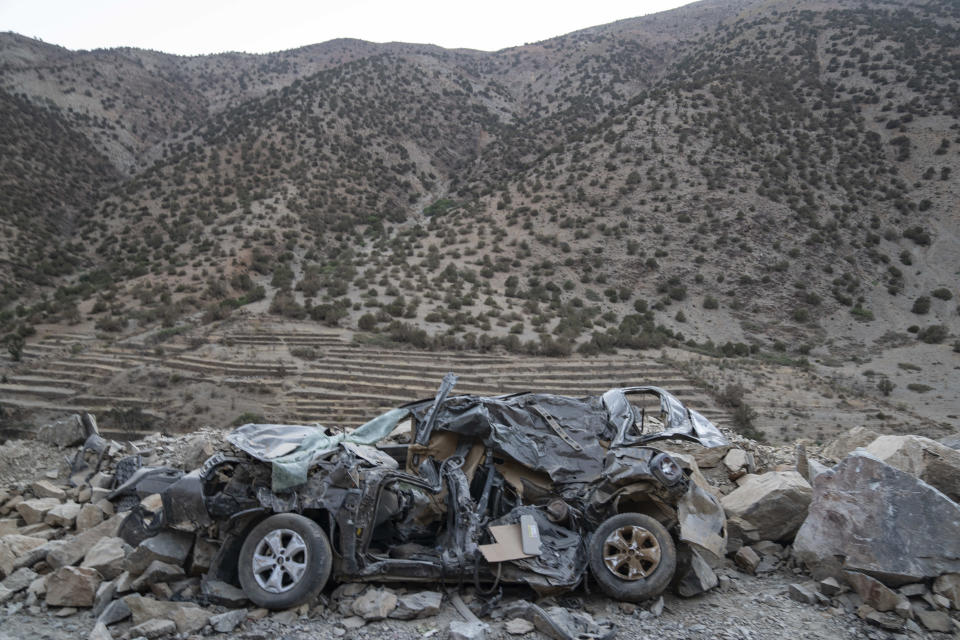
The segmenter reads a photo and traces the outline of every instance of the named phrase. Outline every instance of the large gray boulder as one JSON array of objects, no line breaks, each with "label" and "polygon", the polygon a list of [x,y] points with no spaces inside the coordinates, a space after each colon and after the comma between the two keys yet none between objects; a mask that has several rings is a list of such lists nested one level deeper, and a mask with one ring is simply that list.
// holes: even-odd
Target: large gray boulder
[{"label": "large gray boulder", "polygon": [[762,540],[790,540],[804,520],[813,492],[808,482],[797,471],[771,471],[760,475],[749,475],[739,487],[721,500],[731,531],[745,541],[754,542]]},{"label": "large gray boulder", "polygon": [[914,476],[860,451],[851,455],[815,479],[809,513],[794,540],[794,553],[817,578],[832,576],[843,580],[843,569],[866,573],[891,586],[921,581],[947,573],[960,571],[960,506],[938,490]]},{"label": "large gray boulder", "polygon": [[960,501],[960,452],[940,443],[925,437],[913,435],[902,436],[880,436],[865,448],[868,453],[892,466],[916,476],[941,491],[955,501]]},{"label": "large gray boulder", "polygon": [[84,425],[79,414],[75,414],[66,418],[60,419],[43,426],[37,431],[36,439],[62,448],[75,446],[83,443],[88,436],[87,429]]}]

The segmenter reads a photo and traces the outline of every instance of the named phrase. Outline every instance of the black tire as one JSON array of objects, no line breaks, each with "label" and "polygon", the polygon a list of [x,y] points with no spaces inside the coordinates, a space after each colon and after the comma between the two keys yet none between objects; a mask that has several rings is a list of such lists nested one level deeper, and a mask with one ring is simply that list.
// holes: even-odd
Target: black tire
[{"label": "black tire", "polygon": [[[591,536],[588,549],[588,561],[591,572],[605,594],[618,600],[630,602],[640,602],[660,595],[669,585],[676,571],[677,561],[676,549],[671,536],[662,524],[652,517],[636,513],[624,513],[609,518],[600,525]],[[609,542],[620,531],[620,539],[627,543],[623,550]]]},{"label": "black tire", "polygon": [[[244,541],[238,559],[238,577],[244,592],[250,600],[259,606],[269,609],[288,609],[313,600],[326,584],[330,576],[332,565],[332,552],[327,536],[316,522],[297,514],[277,514],[262,521],[251,530]],[[276,556],[272,551],[278,543],[283,552]],[[256,555],[259,571],[254,565]],[[274,582],[270,579],[279,576]]]}]

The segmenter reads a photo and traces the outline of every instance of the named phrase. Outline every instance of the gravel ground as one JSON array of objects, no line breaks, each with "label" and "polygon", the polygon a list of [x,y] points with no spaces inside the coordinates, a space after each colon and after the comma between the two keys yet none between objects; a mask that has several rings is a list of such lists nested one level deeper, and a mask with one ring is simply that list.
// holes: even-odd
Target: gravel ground
[{"label": "gravel ground", "polygon": [[[648,610],[650,603],[640,606],[618,603],[599,595],[579,592],[555,599],[540,601],[541,606],[559,605],[589,612],[597,619],[611,620],[616,626],[616,637],[627,639],[693,640],[718,638],[723,640],[840,639],[948,638],[949,634],[920,634],[898,635],[865,624],[852,613],[826,607],[801,604],[790,599],[787,594],[788,585],[804,578],[785,568],[756,578],[725,568],[721,573],[730,579],[721,588],[688,600],[667,593],[662,614],[657,617]],[[314,606],[308,616],[295,616],[293,612],[279,612],[258,621],[248,620],[230,634],[214,634],[208,627],[209,637],[249,640],[317,640],[329,638],[355,638],[359,640],[446,638],[449,622],[462,619],[446,599],[441,612],[433,617],[410,621],[390,620],[371,622],[358,629],[346,629],[341,615],[322,605]],[[93,627],[93,616],[85,610],[62,618],[38,607],[31,611],[18,605],[9,605],[0,609],[0,640],[70,640],[86,637]],[[522,638],[535,640],[547,637],[536,630],[521,636],[509,636],[504,627],[505,621],[499,614],[505,604],[526,595],[522,590],[505,592],[503,601],[483,620],[491,626],[488,638]],[[114,634],[129,626],[127,622],[113,627]]]}]

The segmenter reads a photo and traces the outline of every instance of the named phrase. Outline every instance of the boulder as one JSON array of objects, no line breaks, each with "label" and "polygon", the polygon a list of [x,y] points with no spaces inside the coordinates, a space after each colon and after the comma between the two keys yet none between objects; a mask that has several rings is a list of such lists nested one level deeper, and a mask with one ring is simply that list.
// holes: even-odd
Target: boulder
[{"label": "boulder", "polygon": [[124,562],[127,555],[132,551],[131,547],[118,537],[106,537],[99,540],[88,550],[83,559],[81,566],[95,568],[106,580],[112,580],[120,575],[123,571]]},{"label": "boulder", "polygon": [[928,438],[913,435],[903,436],[880,436],[865,448],[868,453],[894,467],[918,477],[930,485],[938,489],[955,501],[960,501],[960,452]]},{"label": "boulder", "polygon": [[435,591],[424,591],[403,595],[398,598],[396,609],[389,613],[389,618],[402,619],[413,619],[426,617],[435,615],[439,612],[442,602],[442,593]]},{"label": "boulder", "polygon": [[876,439],[880,434],[865,427],[859,426],[853,428],[842,434],[830,442],[823,450],[823,455],[837,461],[841,460],[856,449],[861,447],[865,447]]},{"label": "boulder", "polygon": [[891,587],[921,581],[947,573],[960,571],[960,506],[942,493],[914,476],[893,467],[863,452],[856,452],[816,478],[809,512],[794,541],[794,554],[818,579],[830,575],[843,580],[843,569],[867,573]]},{"label": "boulder", "polygon": [[138,575],[144,572],[151,563],[158,560],[165,563],[181,566],[185,563],[193,544],[194,536],[183,532],[167,531],[161,531],[160,533],[141,542],[133,552],[128,556],[125,568],[133,575]]},{"label": "boulder", "polygon": [[90,549],[101,539],[105,537],[116,537],[120,526],[126,514],[122,514],[113,517],[90,529],[62,541],[46,554],[46,560],[51,567],[58,568],[79,563]]},{"label": "boulder", "polygon": [[73,501],[69,501],[58,505],[51,509],[46,515],[44,519],[45,523],[51,526],[66,528],[72,528],[81,509],[81,505]]},{"label": "boulder", "polygon": [[960,450],[960,434],[954,434],[940,439],[938,442],[955,450]]},{"label": "boulder", "polygon": [[37,440],[63,448],[75,446],[83,443],[87,437],[87,431],[82,422],[80,415],[76,414],[53,422],[43,426],[39,429],[36,435]]},{"label": "boulder", "polygon": [[88,567],[82,567],[64,566],[57,570],[47,582],[46,601],[49,606],[76,607],[91,607],[94,603],[95,595],[102,578],[96,570]]},{"label": "boulder", "polygon": [[743,471],[748,473],[754,471],[754,462],[752,454],[740,449],[735,448],[728,451],[723,459],[723,463],[730,473],[735,473]]},{"label": "boulder", "polygon": [[738,488],[721,499],[730,527],[739,529],[741,539],[756,542],[762,540],[791,540],[804,519],[812,494],[812,489],[805,479],[795,471],[771,471],[760,475],[752,475]]},{"label": "boulder", "polygon": [[352,610],[355,615],[359,616],[368,621],[385,619],[397,606],[398,602],[397,595],[388,589],[372,588],[367,590],[361,595],[356,598],[352,604]]},{"label": "boulder", "polygon": [[60,506],[60,500],[55,498],[35,498],[37,499],[26,500],[18,504],[16,508],[19,514],[28,525],[42,523],[47,513],[55,507]]},{"label": "boulder", "polygon": [[699,449],[693,454],[697,464],[700,468],[714,468],[720,465],[722,461],[731,447],[730,445],[723,445],[712,447]]},{"label": "boulder", "polygon": [[55,498],[59,501],[66,500],[66,492],[62,489],[48,480],[41,480],[31,483],[30,488],[36,498]]},{"label": "boulder", "polygon": [[133,619],[133,624],[137,625],[155,618],[169,619],[175,623],[177,632],[183,634],[190,634],[201,630],[209,621],[210,613],[201,607],[189,603],[163,602],[135,594],[122,598],[130,609]]}]

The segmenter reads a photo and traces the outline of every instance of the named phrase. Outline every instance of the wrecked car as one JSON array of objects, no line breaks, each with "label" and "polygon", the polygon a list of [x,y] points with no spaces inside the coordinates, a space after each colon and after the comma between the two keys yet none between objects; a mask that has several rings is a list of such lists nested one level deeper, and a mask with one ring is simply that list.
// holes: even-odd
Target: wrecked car
[{"label": "wrecked car", "polygon": [[[523,583],[544,594],[576,588],[590,576],[607,595],[623,601],[642,601],[662,593],[677,576],[679,551],[721,558],[726,546],[725,518],[718,501],[692,477],[682,461],[650,445],[669,437],[689,440],[713,447],[727,442],[715,425],[661,388],[645,386],[612,389],[599,397],[576,398],[540,393],[522,393],[493,397],[449,394],[457,378],[448,373],[435,398],[414,402],[390,411],[346,434],[308,426],[246,424],[226,436],[236,454],[217,453],[194,471],[173,478],[168,471],[139,471],[113,493],[115,498],[152,492],[163,482],[161,511],[152,514],[136,506],[121,530],[132,544],[166,527],[194,531],[220,545],[206,578],[240,585],[248,598],[262,608],[285,609],[311,600],[330,580],[474,583],[481,592],[491,592],[500,583]],[[138,490],[138,475],[150,485]]]}]

